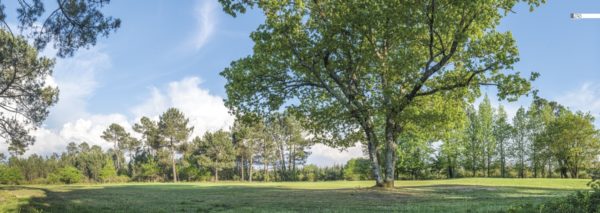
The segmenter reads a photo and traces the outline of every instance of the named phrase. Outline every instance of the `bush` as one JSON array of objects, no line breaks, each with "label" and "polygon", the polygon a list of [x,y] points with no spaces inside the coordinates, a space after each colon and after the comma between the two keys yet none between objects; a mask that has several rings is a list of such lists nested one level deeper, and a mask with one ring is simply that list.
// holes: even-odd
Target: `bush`
[{"label": "bush", "polygon": [[117,177],[117,173],[113,163],[112,160],[109,159],[105,164],[100,172],[99,177],[100,181],[105,182],[109,182],[116,177]]},{"label": "bush", "polygon": [[344,165],[343,173],[344,179],[349,180],[368,180],[372,179],[372,173],[371,169],[370,162],[368,159],[360,158],[356,158],[349,160],[345,166]]},{"label": "bush", "polygon": [[50,183],[60,183],[69,184],[78,183],[82,181],[83,177],[82,173],[77,169],[74,167],[70,166],[58,169],[55,173],[49,175],[48,179]]},{"label": "bush", "polygon": [[14,168],[3,166],[0,165],[0,184],[19,184],[20,181],[23,180],[23,176],[18,168]]}]

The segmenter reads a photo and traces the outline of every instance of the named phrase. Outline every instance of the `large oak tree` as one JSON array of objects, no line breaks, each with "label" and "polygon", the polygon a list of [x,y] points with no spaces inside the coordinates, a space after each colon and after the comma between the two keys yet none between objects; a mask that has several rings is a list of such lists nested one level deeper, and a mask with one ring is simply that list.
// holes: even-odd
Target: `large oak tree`
[{"label": "large oak tree", "polygon": [[226,103],[236,114],[255,113],[262,114],[287,106],[306,118],[304,124],[316,140],[339,146],[347,146],[358,140],[365,142],[377,186],[394,187],[397,140],[404,130],[404,124],[411,123],[411,116],[419,110],[407,110],[433,95],[449,98],[463,98],[478,95],[480,85],[493,85],[498,87],[498,98],[513,100],[530,91],[530,83],[537,75],[528,79],[513,71],[513,65],[519,60],[517,47],[511,33],[496,30],[502,18],[508,14],[517,3],[525,2],[535,7],[545,0],[475,0],[471,1],[431,0],[349,1],[341,0],[321,1],[317,0],[279,1],[257,0],[220,0],[226,12],[235,16],[245,11],[247,7],[258,7],[264,12],[265,20],[250,36],[254,42],[253,54],[234,62],[221,73],[227,80],[226,88],[228,96]]}]

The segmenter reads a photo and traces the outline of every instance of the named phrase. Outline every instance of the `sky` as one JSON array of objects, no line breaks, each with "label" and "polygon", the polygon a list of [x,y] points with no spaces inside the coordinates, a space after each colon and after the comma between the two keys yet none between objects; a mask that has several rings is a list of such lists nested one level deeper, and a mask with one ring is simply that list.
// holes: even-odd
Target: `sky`
[{"label": "sky", "polygon": [[[252,10],[236,19],[224,13],[216,0],[177,1],[161,0],[142,1],[113,1],[103,9],[104,14],[120,18],[122,22],[121,28],[107,38],[101,38],[95,47],[79,50],[73,57],[57,60],[53,75],[48,81],[60,89],[60,101],[50,111],[50,115],[41,128],[32,133],[36,136],[36,144],[30,148],[26,155],[34,153],[45,155],[55,152],[61,153],[69,142],[86,142],[106,148],[111,146],[100,138],[100,133],[112,123],[117,123],[129,128],[144,115],[155,119],[169,107],[176,107],[182,110],[190,119],[194,129],[193,136],[201,135],[205,132],[229,127],[234,119],[223,104],[225,79],[218,74],[233,61],[252,53],[253,43],[248,35],[265,20],[260,11]],[[511,31],[517,42],[521,60],[515,65],[515,69],[527,75],[533,71],[542,74],[533,84],[543,98],[557,101],[571,109],[589,112],[600,118],[600,20],[570,20],[570,12],[600,13],[600,1],[578,0],[552,0],[530,13],[528,6],[523,4],[517,6],[512,13],[502,20],[499,31]],[[308,162],[322,166],[345,163],[350,158],[362,156],[361,146],[356,146],[342,151],[319,144],[312,147]],[[509,115],[513,115],[521,105],[527,106],[531,99],[527,97],[511,103],[496,101],[493,88],[483,88],[492,97],[493,105],[504,104]],[[53,56],[55,51],[51,49],[45,49],[43,55]],[[6,144],[0,143],[0,152],[6,152]],[[15,8],[7,5],[7,11]]]}]

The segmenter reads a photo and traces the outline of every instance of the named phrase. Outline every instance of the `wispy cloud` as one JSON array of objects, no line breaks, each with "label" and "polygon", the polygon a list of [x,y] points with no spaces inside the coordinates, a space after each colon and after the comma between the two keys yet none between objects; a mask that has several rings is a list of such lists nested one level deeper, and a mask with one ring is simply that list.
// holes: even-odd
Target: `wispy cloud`
[{"label": "wispy cloud", "polygon": [[215,31],[216,24],[218,20],[217,20],[215,12],[217,7],[213,1],[206,0],[202,0],[197,3],[195,10],[195,16],[197,25],[196,27],[196,31],[192,40],[195,48],[200,49],[205,46],[205,45],[209,40]]},{"label": "wispy cloud", "polygon": [[600,84],[596,83],[587,82],[582,84],[579,88],[567,92],[557,97],[556,100],[561,104],[571,108],[571,109],[578,110],[592,113],[597,119],[600,115]]},{"label": "wispy cloud", "polygon": [[57,60],[54,71],[54,75],[51,79],[50,84],[55,84],[60,88],[59,101],[56,106],[52,107],[50,115],[45,123],[51,128],[60,128],[65,123],[88,115],[86,108],[88,100],[94,93],[97,88],[98,83],[96,77],[101,73],[111,68],[111,58],[102,49],[102,47],[97,46],[88,50],[83,50],[71,58]]}]

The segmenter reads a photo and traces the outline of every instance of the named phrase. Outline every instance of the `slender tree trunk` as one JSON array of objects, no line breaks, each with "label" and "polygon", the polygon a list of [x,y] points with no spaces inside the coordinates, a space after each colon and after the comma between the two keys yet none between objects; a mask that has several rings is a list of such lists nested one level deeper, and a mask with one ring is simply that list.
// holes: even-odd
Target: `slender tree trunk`
[{"label": "slender tree trunk", "polygon": [[178,181],[177,178],[176,164],[175,159],[175,153],[173,145],[173,142],[171,142],[171,148],[170,146],[172,157],[172,166],[173,178],[174,182],[177,182]]},{"label": "slender tree trunk", "polygon": [[285,149],[282,141],[281,143],[280,141],[280,160],[281,164],[280,175],[280,180],[287,180],[286,175],[286,166],[285,153]]},{"label": "slender tree trunk", "polygon": [[120,162],[118,145],[118,141],[115,141],[114,145],[114,149],[116,160],[116,164],[117,174],[120,171],[121,167]]},{"label": "slender tree trunk", "polygon": [[216,166],[214,169],[214,175],[215,173],[214,179],[215,177],[215,182],[218,182],[219,180],[218,169]]},{"label": "slender tree trunk", "polygon": [[487,177],[490,177],[491,175],[490,165],[491,159],[491,154],[489,150],[488,149],[487,156]]},{"label": "slender tree trunk", "polygon": [[522,155],[520,159],[520,163],[519,174],[520,178],[525,178],[524,171],[524,160]]},{"label": "slender tree trunk", "polygon": [[249,166],[248,171],[249,169],[248,176],[249,182],[252,182],[253,176],[253,153],[252,155],[251,153],[250,158],[248,161],[248,168]]},{"label": "slender tree trunk", "polygon": [[241,177],[241,181],[245,181],[244,172],[244,158],[242,154],[241,157],[241,162],[240,169]]},{"label": "slender tree trunk", "polygon": [[553,175],[552,170],[552,163],[551,158],[549,158],[548,163],[548,171],[549,173],[548,175],[551,179]]},{"label": "slender tree trunk", "polygon": [[293,167],[294,167],[293,165],[295,161],[295,147],[292,143],[289,148],[288,161],[288,179],[291,180],[295,180],[295,172]]},{"label": "slender tree trunk", "polygon": [[269,162],[268,161],[264,161],[263,163],[264,167],[264,174],[263,181],[267,182],[268,180],[269,182],[268,167]]},{"label": "slender tree trunk", "polygon": [[500,150],[501,172],[501,177],[504,178],[506,177],[506,170],[505,159],[504,146],[504,142],[502,141],[500,141]]},{"label": "slender tree trunk", "polygon": [[447,155],[448,164],[447,171],[448,169],[447,173],[448,173],[447,175],[448,179],[452,178],[454,177],[452,164],[452,160],[450,156],[451,155]]},{"label": "slender tree trunk", "polygon": [[536,158],[538,157],[536,154],[536,150],[538,150],[534,148],[534,150],[532,152],[532,166],[533,171],[534,175],[533,173],[534,178],[537,178],[538,176],[538,168],[539,164],[538,161],[540,161]]},{"label": "slender tree trunk", "polygon": [[131,167],[131,176],[132,178],[135,177],[135,170],[133,156],[133,154],[134,153],[130,152],[130,161],[129,163]]},{"label": "slender tree trunk", "polygon": [[475,145],[474,140],[472,140],[472,150],[471,157],[472,163],[471,161],[472,171],[472,177],[475,177],[476,175],[476,149],[474,145]]}]

